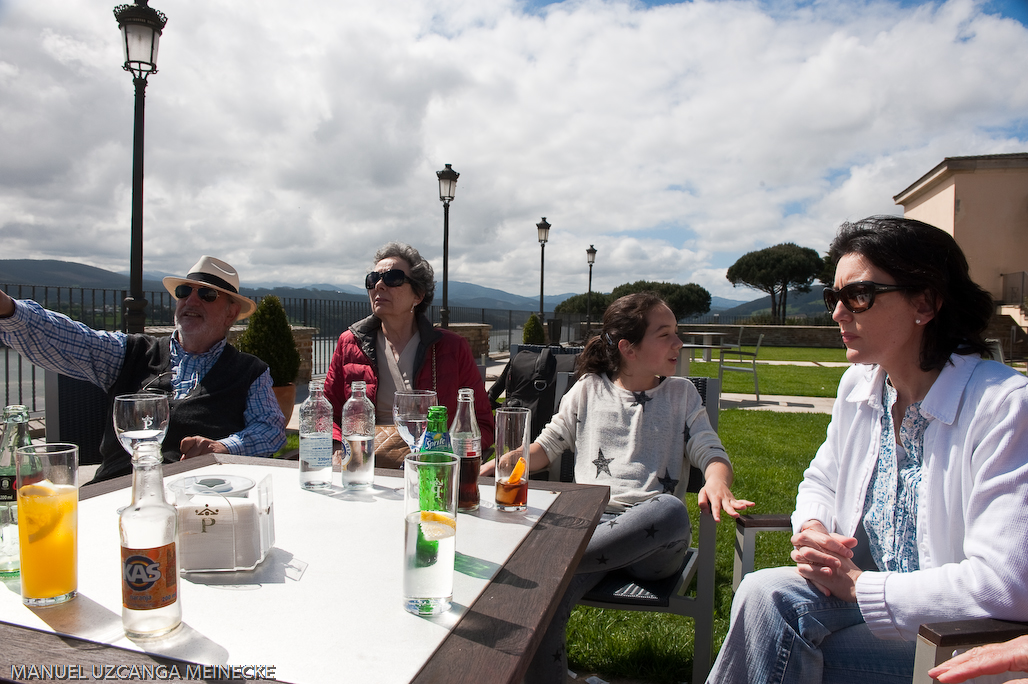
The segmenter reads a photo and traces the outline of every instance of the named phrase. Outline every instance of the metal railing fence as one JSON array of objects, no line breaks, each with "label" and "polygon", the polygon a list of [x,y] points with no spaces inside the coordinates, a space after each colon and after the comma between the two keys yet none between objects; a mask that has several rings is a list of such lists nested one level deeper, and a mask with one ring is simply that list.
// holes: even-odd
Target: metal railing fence
[{"label": "metal railing fence", "polygon": [[1000,304],[1014,304],[1019,305],[1024,314],[1028,316],[1028,274],[1024,270],[1019,272],[1007,273],[1001,274],[1002,282],[1002,290],[1003,296]]},{"label": "metal railing fence", "polygon": [[[97,330],[121,330],[123,325],[122,303],[128,291],[117,289],[37,286],[0,284],[0,288],[15,298],[35,300],[45,308],[62,313]],[[317,375],[326,373],[338,336],[353,323],[372,314],[367,300],[280,297],[290,323],[319,329],[313,340],[313,373]],[[450,323],[482,323],[490,325],[490,352],[501,352],[522,341],[522,331],[532,311],[496,309],[457,306],[449,308]],[[43,411],[43,370],[32,365],[15,352],[0,346],[5,405],[20,403],[28,405],[31,411]],[[564,344],[579,342],[583,339],[586,315],[547,312],[545,324],[553,342]],[[149,303],[146,309],[147,326],[166,326],[174,324],[174,298],[165,291],[148,291],[144,293]],[[689,319],[687,323],[730,324],[749,324],[754,321],[749,317],[710,314]],[[436,325],[440,322],[439,306],[432,306],[427,314]],[[593,326],[599,325],[599,319],[593,316]],[[1024,280],[1022,272],[1020,281],[1023,295]]]},{"label": "metal railing fence", "polygon": [[[37,286],[14,284],[0,284],[0,288],[16,299],[32,299],[47,309],[63,314],[96,330],[122,330],[124,322],[122,304],[128,290],[96,288]],[[317,328],[318,332],[313,338],[313,374],[326,373],[338,336],[353,323],[371,314],[370,303],[365,301],[283,297],[281,301],[291,324]],[[30,363],[9,348],[0,346],[0,373],[3,379],[5,405],[16,403],[26,404],[35,413],[43,410],[44,370]],[[450,323],[484,323],[490,325],[490,352],[505,351],[513,344],[521,343],[523,326],[533,312],[518,310],[506,310],[459,306],[450,308]],[[174,300],[168,292],[147,291],[146,326],[174,326]],[[578,339],[585,316],[547,312],[547,318],[560,320],[560,343],[565,344]],[[434,306],[427,312],[433,323],[440,323],[439,306]]]}]

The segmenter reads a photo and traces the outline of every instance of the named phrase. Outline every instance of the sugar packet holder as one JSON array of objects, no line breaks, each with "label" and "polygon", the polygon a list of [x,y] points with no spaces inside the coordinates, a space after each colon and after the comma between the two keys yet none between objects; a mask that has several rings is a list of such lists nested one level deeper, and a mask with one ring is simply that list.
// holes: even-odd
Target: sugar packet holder
[{"label": "sugar packet holder", "polygon": [[181,573],[252,570],[264,560],[275,542],[272,482],[269,474],[244,496],[227,496],[203,485],[193,484],[188,491],[171,486],[171,500],[178,512],[178,556]]}]

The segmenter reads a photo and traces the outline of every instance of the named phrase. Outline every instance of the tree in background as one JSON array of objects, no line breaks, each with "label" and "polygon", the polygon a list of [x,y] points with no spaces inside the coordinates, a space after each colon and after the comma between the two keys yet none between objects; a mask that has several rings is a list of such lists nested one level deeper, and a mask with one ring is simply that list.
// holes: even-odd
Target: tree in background
[{"label": "tree in background", "polygon": [[[572,296],[555,306],[554,313],[565,313],[586,315],[588,304],[588,293]],[[610,294],[593,292],[591,296],[591,308],[592,320],[597,321],[602,320],[602,317],[607,307],[613,300]]]},{"label": "tree in background", "polygon": [[815,250],[798,246],[793,243],[783,243],[774,246],[744,254],[727,271],[726,278],[735,286],[741,283],[770,295],[772,324],[781,324],[785,318],[787,307],[787,294],[790,289],[800,292],[809,292],[813,280],[823,274],[826,264]]},{"label": "tree in background", "polygon": [[[625,295],[646,291],[653,291],[664,300],[672,310],[678,320],[695,315],[710,312],[711,297],[708,291],[694,283],[683,285],[668,283],[644,281],[638,281],[634,283],[618,285],[610,294],[593,292],[591,305],[593,321],[601,321],[606,309],[613,301]],[[554,309],[555,313],[587,314],[587,293],[572,296],[557,305]]]},{"label": "tree in background", "polygon": [[817,278],[819,282],[829,288],[834,287],[834,284],[836,265],[827,253],[823,257],[823,266],[821,271]]},{"label": "tree in background", "polygon": [[610,295],[611,301],[626,295],[646,291],[652,291],[662,298],[668,305],[678,320],[700,314],[704,314],[710,312],[711,297],[709,292],[702,287],[694,283],[682,285],[671,283],[643,281],[637,281],[629,284],[624,284],[614,288]]}]

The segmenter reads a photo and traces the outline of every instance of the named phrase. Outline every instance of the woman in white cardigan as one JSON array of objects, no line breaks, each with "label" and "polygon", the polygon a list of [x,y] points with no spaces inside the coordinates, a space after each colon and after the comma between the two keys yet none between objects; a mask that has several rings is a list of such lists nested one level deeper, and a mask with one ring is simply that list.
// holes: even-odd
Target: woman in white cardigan
[{"label": "woman in white cardigan", "polygon": [[799,486],[792,539],[794,567],[765,570],[748,575],[734,599],[730,630],[708,682],[729,682],[911,682],[915,639],[921,622],[989,616],[1002,619],[1028,620],[1028,545],[1023,540],[1028,524],[1028,379],[1001,364],[981,359],[988,354],[983,334],[992,314],[992,298],[970,279],[966,259],[949,233],[904,217],[887,216],[842,225],[829,253],[836,264],[834,287],[825,289],[825,301],[840,329],[852,366],[842,378],[827,436]]}]

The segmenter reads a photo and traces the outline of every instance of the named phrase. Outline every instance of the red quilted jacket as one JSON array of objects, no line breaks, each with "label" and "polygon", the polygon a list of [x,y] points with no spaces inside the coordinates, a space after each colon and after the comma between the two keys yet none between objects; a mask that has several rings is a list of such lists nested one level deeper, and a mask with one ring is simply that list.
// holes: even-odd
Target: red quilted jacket
[{"label": "red quilted jacket", "polygon": [[[463,387],[471,387],[475,393],[475,408],[482,435],[482,448],[484,454],[494,443],[494,419],[483,381],[467,341],[455,333],[433,327],[427,317],[418,316],[420,342],[415,359],[415,389],[433,389],[437,392],[439,403],[446,406],[448,419],[452,421],[457,407],[457,391]],[[350,395],[350,386],[353,381],[362,380],[367,383],[367,396],[374,404],[378,387],[378,367],[376,343],[381,321],[373,315],[352,325],[341,334],[329,366],[325,386],[325,394],[334,407],[333,439],[341,440],[340,420],[342,406]]]}]

